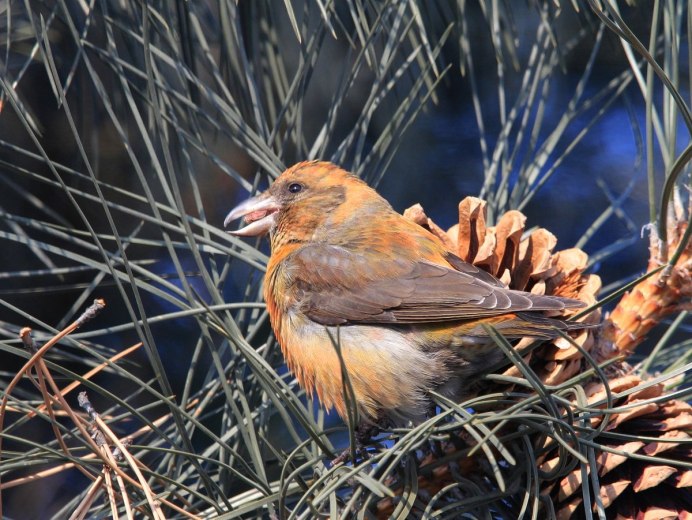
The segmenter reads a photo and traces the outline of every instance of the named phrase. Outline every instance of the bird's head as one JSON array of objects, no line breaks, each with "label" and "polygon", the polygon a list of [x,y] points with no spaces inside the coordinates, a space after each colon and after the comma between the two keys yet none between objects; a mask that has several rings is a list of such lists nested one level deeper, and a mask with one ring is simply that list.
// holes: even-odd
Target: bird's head
[{"label": "bird's head", "polygon": [[285,170],[273,183],[268,190],[239,204],[225,218],[224,227],[242,216],[246,224],[240,230],[228,232],[236,236],[259,236],[269,233],[296,241],[308,240],[331,230],[339,223],[344,223],[363,216],[363,207],[392,209],[388,203],[362,181],[355,176],[329,162],[311,161],[299,163]]}]

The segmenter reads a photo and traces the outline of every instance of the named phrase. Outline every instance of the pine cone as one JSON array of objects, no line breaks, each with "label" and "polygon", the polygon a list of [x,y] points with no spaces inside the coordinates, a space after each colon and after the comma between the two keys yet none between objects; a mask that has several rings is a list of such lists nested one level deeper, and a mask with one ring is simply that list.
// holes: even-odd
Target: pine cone
[{"label": "pine cone", "polygon": [[[685,309],[692,310],[692,241],[688,240],[675,266],[667,267],[657,274],[648,278],[623,295],[618,305],[604,323],[606,337],[616,348],[616,352],[630,353],[643,341],[650,330],[670,313]],[[672,215],[669,219],[667,244],[663,244],[653,227],[650,231],[650,258],[647,271],[652,271],[667,261],[667,253],[677,250],[687,228],[687,221],[679,199],[675,199]]]},{"label": "pine cone", "polygon": [[[692,508],[692,494],[688,491],[692,483],[692,470],[656,461],[641,460],[602,450],[596,457],[600,487],[600,498],[609,516],[625,519],[682,519]],[[663,395],[663,384],[657,384],[632,393],[614,403],[614,407],[641,404],[625,411],[607,416],[606,432],[631,437],[625,440],[611,436],[602,441],[607,448],[633,454],[650,456],[659,455],[664,458],[692,463],[692,447],[688,432],[692,427],[692,407],[683,401],[673,400],[657,403],[646,401]],[[557,482],[548,484],[543,491],[554,503],[558,519],[584,518],[581,469],[577,468]],[[611,392],[618,393],[633,389],[644,383],[640,377],[631,373],[608,381]],[[605,402],[606,392],[603,382],[595,382],[585,388],[589,404],[593,406]],[[556,457],[541,464],[541,470],[547,471],[559,462]],[[602,419],[600,415],[591,425],[598,426]],[[643,437],[655,438],[661,441],[644,440]]]},{"label": "pine cone", "polygon": [[[669,464],[636,459],[603,451],[597,458],[601,486],[600,495],[608,514],[625,519],[688,519],[692,510],[692,470]],[[646,401],[663,395],[663,384],[657,384],[632,393],[612,405],[619,406],[642,404],[622,412],[607,416],[606,432],[632,436],[632,440],[618,442],[613,436],[607,447],[628,453],[652,456],[657,455],[670,460],[692,464],[692,442],[688,433],[692,428],[692,406],[680,400],[654,402]],[[615,347],[611,352],[629,354],[643,341],[650,330],[669,314],[689,306],[692,295],[692,242],[687,241],[676,264],[644,280],[623,296],[614,310],[604,321],[603,341]],[[545,488],[557,506],[559,519],[580,518],[584,515],[581,493],[581,470],[568,474],[554,489]],[[659,267],[665,260],[665,251],[674,251],[679,247],[687,226],[685,215],[680,205],[676,204],[668,225],[669,229],[668,244],[662,244],[655,232],[651,233],[649,272]],[[645,383],[626,363],[619,363],[620,374],[610,371],[614,376],[607,381],[611,392],[616,393],[636,388]],[[595,382],[585,388],[590,405],[604,401],[606,392],[603,382]],[[643,440],[643,437],[656,438],[661,441]],[[549,466],[555,460],[544,463]],[[597,426],[600,419],[591,425]]]},{"label": "pine cone", "polygon": [[[626,362],[618,361],[606,368],[607,384],[612,394],[631,392],[610,403],[612,407],[634,406],[613,414],[592,414],[591,427],[603,427],[604,432],[593,441],[607,447],[595,453],[600,485],[599,495],[609,518],[642,519],[689,518],[692,502],[689,490],[692,485],[692,471],[665,460],[692,463],[692,450],[688,432],[692,427],[692,407],[679,400],[653,399],[663,395],[663,385],[647,385]],[[587,254],[576,248],[553,253],[557,240],[549,231],[539,228],[527,233],[524,214],[512,210],[503,215],[496,226],[487,226],[484,201],[469,196],[459,204],[459,223],[446,232],[428,218],[419,204],[408,209],[404,214],[436,235],[462,259],[486,270],[512,288],[542,294],[551,294],[580,299],[589,305],[594,304],[601,285],[599,276],[584,273],[588,260]],[[583,329],[573,340],[599,362],[633,350],[651,329],[670,313],[689,305],[692,292],[692,246],[688,243],[675,266],[645,280],[623,296],[617,307],[601,326]],[[546,385],[557,385],[576,375],[586,367],[582,353],[569,341],[559,338],[541,346],[524,357]],[[457,481],[458,475],[476,475],[484,470],[480,457],[462,458],[452,465],[439,462],[439,456],[428,454],[420,461],[417,499],[423,506],[434,495]],[[581,468],[577,468],[541,481],[541,496],[553,503],[560,519],[584,517]],[[676,205],[675,220],[670,225],[668,251],[674,251],[684,236],[686,221],[680,207]],[[605,382],[595,379],[584,387],[589,405],[596,408],[605,407]],[[559,450],[547,440],[537,443],[537,452],[545,450],[538,461],[544,471],[557,467]],[[653,235],[649,271],[661,265],[664,248]],[[377,516],[384,519],[394,510],[395,500],[385,499],[378,503]],[[578,319],[594,325],[601,323],[600,309]],[[459,447],[459,439],[444,446],[445,455],[453,454]],[[643,459],[635,455],[656,456],[665,462]],[[518,370],[512,366],[505,374],[519,376]],[[608,449],[636,455],[612,454]],[[515,347],[520,350],[528,341],[521,341]],[[576,315],[579,311],[572,310],[562,316]],[[499,386],[494,391],[506,390]]]},{"label": "pine cone", "polygon": [[[582,300],[588,305],[596,303],[601,284],[600,276],[584,273],[589,258],[582,250],[575,248],[553,253],[557,240],[553,234],[542,228],[535,229],[528,233],[525,227],[526,217],[519,211],[511,210],[502,215],[497,225],[489,228],[486,223],[485,201],[474,197],[467,197],[458,205],[459,223],[445,232],[427,217],[419,204],[405,210],[404,215],[429,230],[444,241],[446,245],[462,259],[491,273],[511,288],[539,294],[557,295]],[[553,385],[566,381],[582,369],[583,361],[580,351],[569,340],[558,338],[544,344],[538,349],[528,354],[525,359],[546,384]],[[598,327],[581,329],[572,340],[588,352],[597,343]],[[578,321],[595,325],[601,322],[601,313],[598,309],[582,317]],[[573,309],[565,312],[560,316],[568,318],[579,313],[581,309]],[[518,343],[516,347],[520,351],[525,346],[533,342],[529,338]],[[520,376],[519,371],[512,366],[505,375]]]}]

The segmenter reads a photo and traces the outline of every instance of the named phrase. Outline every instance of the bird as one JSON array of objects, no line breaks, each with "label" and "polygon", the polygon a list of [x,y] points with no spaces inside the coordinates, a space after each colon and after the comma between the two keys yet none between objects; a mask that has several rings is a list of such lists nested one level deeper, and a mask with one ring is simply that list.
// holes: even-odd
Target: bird
[{"label": "bird", "polygon": [[327,161],[303,161],[285,170],[266,191],[239,204],[225,217],[224,228],[243,216],[244,226],[228,233],[241,238],[269,235],[271,251],[264,278],[263,293],[272,327],[287,364],[308,397],[316,394],[323,408],[334,409],[345,420],[350,415],[343,372],[347,374],[358,419],[355,429],[358,441],[364,443],[382,427],[421,423],[434,409],[431,391],[458,400],[468,391],[469,383],[504,354],[489,336],[488,325],[510,339],[525,338],[547,339],[556,337],[560,331],[584,326],[548,316],[585,305],[579,300],[535,294],[510,289],[492,275],[460,259],[433,234],[395,211],[391,205],[362,179]]}]

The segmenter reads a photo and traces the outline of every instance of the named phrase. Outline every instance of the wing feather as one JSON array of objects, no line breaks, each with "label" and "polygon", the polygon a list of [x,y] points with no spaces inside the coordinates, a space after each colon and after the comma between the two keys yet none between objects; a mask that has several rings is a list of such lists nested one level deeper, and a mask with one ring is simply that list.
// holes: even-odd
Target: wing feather
[{"label": "wing feather", "polygon": [[448,267],[423,260],[411,261],[398,257],[377,254],[378,264],[373,266],[365,255],[335,245],[311,244],[298,249],[286,259],[292,282],[289,288],[291,299],[313,321],[326,325],[354,323],[433,323],[493,316],[510,312],[537,310],[559,310],[569,307],[583,306],[581,302],[564,298],[537,295],[508,289],[492,276],[450,254]]}]

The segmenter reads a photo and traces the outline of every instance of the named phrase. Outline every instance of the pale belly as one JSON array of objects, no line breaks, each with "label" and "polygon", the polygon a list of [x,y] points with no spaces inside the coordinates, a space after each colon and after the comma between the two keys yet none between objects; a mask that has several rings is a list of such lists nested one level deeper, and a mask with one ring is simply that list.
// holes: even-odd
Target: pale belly
[{"label": "pale belly", "polygon": [[284,343],[284,353],[291,368],[301,383],[310,392],[313,387],[325,407],[334,407],[342,417],[346,416],[345,390],[342,378],[342,364],[337,353],[340,349],[360,413],[373,420],[382,419],[384,415],[397,425],[410,420],[417,422],[423,419],[429,407],[428,390],[435,388],[449,379],[449,368],[440,355],[424,351],[413,343],[410,333],[392,328],[365,325],[333,327],[326,327],[312,322],[294,323],[287,319],[283,326],[292,327],[294,332],[285,336],[291,340]]}]

